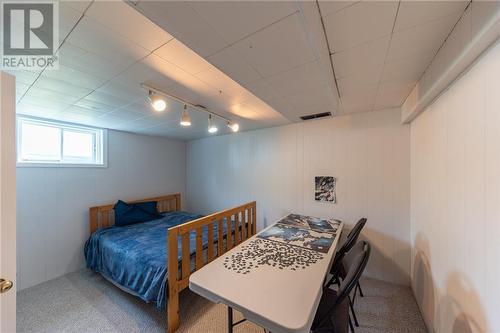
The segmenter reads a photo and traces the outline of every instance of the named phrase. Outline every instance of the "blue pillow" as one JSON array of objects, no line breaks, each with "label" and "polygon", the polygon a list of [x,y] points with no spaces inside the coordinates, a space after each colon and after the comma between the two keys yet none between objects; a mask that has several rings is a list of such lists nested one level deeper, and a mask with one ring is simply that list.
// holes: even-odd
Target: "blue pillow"
[{"label": "blue pillow", "polygon": [[123,226],[138,223],[150,221],[161,217],[157,210],[157,203],[154,201],[128,204],[121,200],[120,200],[114,205],[115,219],[115,226]]}]

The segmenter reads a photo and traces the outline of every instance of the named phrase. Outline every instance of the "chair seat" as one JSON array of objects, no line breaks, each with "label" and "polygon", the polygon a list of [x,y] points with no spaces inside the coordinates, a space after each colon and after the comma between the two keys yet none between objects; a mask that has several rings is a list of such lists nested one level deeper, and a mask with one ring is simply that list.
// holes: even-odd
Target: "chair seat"
[{"label": "chair seat", "polygon": [[[325,332],[348,333],[349,327],[349,305],[348,300],[346,297],[343,302],[335,307],[335,311],[333,313],[325,322],[321,323],[320,322],[323,318],[334,305],[337,299],[337,295],[336,291],[329,288],[324,288],[322,296],[312,326],[312,332]],[[328,330],[329,327],[334,329]]]}]

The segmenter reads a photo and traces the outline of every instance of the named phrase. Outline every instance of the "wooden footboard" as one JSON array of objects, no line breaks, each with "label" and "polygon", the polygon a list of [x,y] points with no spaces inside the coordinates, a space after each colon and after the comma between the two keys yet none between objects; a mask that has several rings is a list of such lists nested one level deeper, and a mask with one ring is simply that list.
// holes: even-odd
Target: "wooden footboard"
[{"label": "wooden footboard", "polygon": [[[193,272],[191,267],[190,232],[195,231],[196,235],[195,270],[197,270],[256,233],[256,201],[219,212],[168,229],[167,243],[169,256],[167,264],[168,270],[167,333],[173,333],[179,326],[179,292],[189,286],[189,275]],[[204,246],[202,242],[202,234],[206,229],[208,241],[206,248],[206,258],[203,254]],[[178,242],[181,238],[182,250],[182,258],[180,264],[178,260]],[[223,223],[227,227],[224,235]],[[217,226],[217,235],[215,235],[215,226]]]}]

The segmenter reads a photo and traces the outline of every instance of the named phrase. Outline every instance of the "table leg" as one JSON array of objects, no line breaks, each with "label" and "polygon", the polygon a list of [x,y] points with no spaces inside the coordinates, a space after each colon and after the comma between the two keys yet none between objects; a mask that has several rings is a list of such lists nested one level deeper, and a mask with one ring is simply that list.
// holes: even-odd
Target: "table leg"
[{"label": "table leg", "polygon": [[233,310],[232,308],[228,306],[228,333],[233,333]]}]

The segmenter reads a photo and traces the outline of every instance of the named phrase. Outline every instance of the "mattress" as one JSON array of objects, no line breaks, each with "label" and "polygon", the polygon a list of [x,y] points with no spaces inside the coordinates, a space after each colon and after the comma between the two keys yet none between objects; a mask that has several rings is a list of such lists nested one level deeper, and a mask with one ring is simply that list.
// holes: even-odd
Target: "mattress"
[{"label": "mattress", "polygon": [[[137,296],[146,302],[154,302],[158,308],[164,308],[167,294],[167,262],[168,258],[167,241],[167,229],[201,217],[203,216],[184,212],[170,212],[162,214],[162,218],[156,220],[120,227],[113,226],[106,228],[99,229],[91,235],[85,245],[84,249],[87,267],[101,274],[107,279],[125,291]],[[195,254],[196,244],[196,234],[194,230],[190,234],[190,247],[191,255]],[[203,228],[202,242],[205,248],[208,243],[208,228]],[[178,261],[182,259],[182,247],[181,242],[179,238],[178,247]],[[217,225],[214,225],[214,240],[217,236]]]}]

